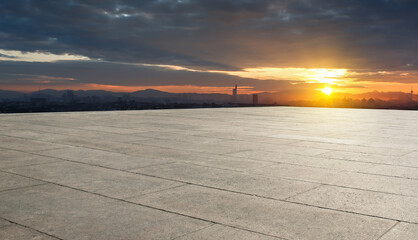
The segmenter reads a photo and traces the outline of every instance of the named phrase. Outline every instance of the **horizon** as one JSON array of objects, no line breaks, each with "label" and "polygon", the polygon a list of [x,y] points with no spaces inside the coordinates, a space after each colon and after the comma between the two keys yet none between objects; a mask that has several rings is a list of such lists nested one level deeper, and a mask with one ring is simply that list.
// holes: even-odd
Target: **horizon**
[{"label": "horizon", "polygon": [[272,1],[266,0],[254,2],[243,0],[223,1],[126,1],[93,3],[80,1],[56,2],[21,1],[0,2],[0,27],[0,89],[24,92],[33,92],[39,89],[72,90],[101,90],[115,92],[133,92],[148,89],[153,89],[170,93],[231,94],[233,85],[238,83],[240,95],[268,92],[286,93],[287,100],[319,100],[326,95],[323,90],[328,88],[330,96],[366,94],[371,92],[392,93],[409,93],[414,89],[418,89],[418,64],[416,56],[418,51],[416,27],[418,3],[412,0],[398,1],[384,1],[376,0],[353,2],[335,2],[324,0],[298,1]]},{"label": "horizon", "polygon": [[[298,97],[294,98],[285,96],[290,94],[288,93],[279,91],[275,92],[243,93],[238,92],[237,96],[250,97],[253,95],[257,95],[262,97],[259,102],[261,104],[273,105],[304,106],[312,107],[323,106],[333,107],[334,101],[342,101],[351,100],[356,101],[363,100],[380,101],[381,105],[370,105],[371,108],[376,107],[378,108],[386,106],[385,102],[388,103],[396,103],[397,105],[393,107],[402,109],[402,105],[406,104],[410,107],[414,106],[415,110],[417,101],[416,95],[412,91],[408,93],[400,92],[383,92],[375,90],[371,92],[361,93],[343,93],[335,92],[331,89],[322,89],[321,93],[317,93],[316,98],[308,98]],[[46,88],[28,92],[4,90],[0,89],[0,98],[7,101],[12,100],[7,97],[1,95],[1,91],[6,91],[32,95],[38,93],[48,94],[47,92],[51,91],[62,92],[62,97],[65,97],[67,91],[80,92],[86,92],[84,93],[100,91],[106,94],[101,96],[112,96],[105,93],[129,95],[144,92],[151,91],[170,94],[176,94],[180,95],[184,94],[211,95],[224,95],[232,97],[228,100],[220,100],[215,97],[211,100],[234,103],[233,99],[234,95],[228,92],[224,93],[214,92],[205,92],[201,93],[191,92],[170,92],[152,88],[148,88],[132,92],[122,92],[100,89],[86,90],[80,89],[76,90],[72,89],[54,89]],[[250,99],[244,98],[235,103],[249,104],[253,101]],[[167,97],[149,95],[148,98],[158,98],[161,100]],[[23,100],[23,98],[15,96],[14,100]],[[354,107],[354,105],[345,105],[345,107]],[[92,95],[83,95],[86,96],[95,96],[94,94]],[[190,103],[194,100],[189,99]],[[80,96],[74,95],[76,97]]]}]

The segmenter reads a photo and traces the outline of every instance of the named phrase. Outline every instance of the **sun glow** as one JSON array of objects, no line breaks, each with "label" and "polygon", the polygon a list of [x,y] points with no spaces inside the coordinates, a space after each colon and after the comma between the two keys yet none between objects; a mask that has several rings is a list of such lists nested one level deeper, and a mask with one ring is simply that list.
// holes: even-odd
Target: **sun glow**
[{"label": "sun glow", "polygon": [[333,90],[331,87],[327,86],[324,88],[320,90],[325,94],[328,95],[328,96],[332,94]]},{"label": "sun glow", "polygon": [[[306,80],[312,80],[313,82],[326,83],[330,84],[341,81],[338,79],[341,78],[347,75],[347,70],[345,69],[327,69],[321,68],[323,69],[309,69],[309,71],[308,72],[304,74]],[[330,87],[331,91],[332,93],[332,89]]]},{"label": "sun glow", "polygon": [[246,68],[241,71],[208,71],[211,72],[220,73],[224,73],[241,77],[249,78],[253,78],[261,80],[287,80],[307,82],[316,83],[322,83],[331,84],[336,83],[341,81],[341,78],[344,78],[349,75],[346,69],[337,69],[315,68],[262,68]]}]

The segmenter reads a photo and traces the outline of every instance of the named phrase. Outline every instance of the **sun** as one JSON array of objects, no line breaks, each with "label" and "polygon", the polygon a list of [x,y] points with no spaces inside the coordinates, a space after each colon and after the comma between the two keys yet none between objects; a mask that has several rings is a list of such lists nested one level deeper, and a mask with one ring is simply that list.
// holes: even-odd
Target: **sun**
[{"label": "sun", "polygon": [[332,94],[333,90],[331,87],[327,86],[323,89],[320,90],[325,94],[328,95],[328,96]]}]

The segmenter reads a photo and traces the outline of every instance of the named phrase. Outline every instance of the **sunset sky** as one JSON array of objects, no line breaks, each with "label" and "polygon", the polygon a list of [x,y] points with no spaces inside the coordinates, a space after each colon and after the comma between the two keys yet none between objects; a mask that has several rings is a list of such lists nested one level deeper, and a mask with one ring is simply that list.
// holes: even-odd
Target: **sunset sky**
[{"label": "sunset sky", "polygon": [[268,92],[315,92],[329,85],[335,92],[348,93],[360,93],[376,91],[393,92],[410,92],[411,88],[418,90],[418,0],[284,0],[280,1],[260,0],[143,0],[139,1],[93,0],[50,1],[46,0],[5,0],[0,2],[0,89],[7,90],[30,91],[49,88],[56,89],[98,89],[129,92],[150,88],[171,92],[229,93],[236,82],[239,86],[239,93]]}]

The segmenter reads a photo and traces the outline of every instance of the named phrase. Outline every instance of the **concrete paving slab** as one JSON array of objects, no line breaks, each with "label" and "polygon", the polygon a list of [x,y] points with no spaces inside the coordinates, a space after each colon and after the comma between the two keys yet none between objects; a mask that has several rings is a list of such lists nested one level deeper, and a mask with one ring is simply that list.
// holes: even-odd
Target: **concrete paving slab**
[{"label": "concrete paving slab", "polygon": [[136,168],[169,163],[174,161],[168,160],[161,158],[152,158],[145,156],[139,154],[135,156],[113,152],[105,151],[97,149],[93,149],[80,147],[68,147],[70,148],[50,150],[42,152],[42,155],[50,156],[51,157],[89,164],[117,169],[136,169]]},{"label": "concrete paving slab", "polygon": [[[418,111],[275,107],[255,108],[184,109],[163,110],[12,114],[0,114],[0,189],[0,218],[16,222],[22,226],[64,239],[158,239],[187,238],[202,239],[214,236],[231,239],[236,236],[242,239],[280,237],[291,240],[300,239],[380,239],[415,239],[415,222],[416,202],[418,185],[415,171],[418,167],[418,126],[416,122]],[[36,185],[23,175],[52,182],[48,184],[38,181]],[[171,213],[153,207],[167,208]],[[146,206],[135,205],[141,200]]]},{"label": "concrete paving slab", "polygon": [[0,191],[2,191],[19,188],[25,187],[42,184],[43,182],[24,177],[4,172],[0,172]]},{"label": "concrete paving slab", "polygon": [[[44,141],[52,142],[51,141],[61,144],[65,145],[82,146],[85,144],[89,144],[97,142],[100,142],[104,140],[110,140],[113,142],[117,142],[121,143],[125,142],[145,140],[150,139],[145,137],[140,136],[136,136],[132,134],[120,134],[104,132],[92,131],[83,130],[85,131],[77,135],[60,135],[60,138],[56,137],[53,139],[48,139],[51,133],[45,134],[46,136]],[[97,145],[92,144],[93,147]]]},{"label": "concrete paving slab", "polygon": [[373,175],[352,172],[323,169],[284,164],[277,165],[254,169],[248,172],[258,174],[265,176],[280,178],[286,178],[323,184],[341,186],[366,190],[376,191],[418,197],[418,192],[415,190],[418,189],[418,180],[397,178],[385,176]]},{"label": "concrete paving slab", "polygon": [[28,153],[12,150],[2,150],[4,151],[0,151],[0,169],[4,169],[22,166],[31,165],[61,161],[59,159]]},{"label": "concrete paving slab", "polygon": [[314,156],[330,151],[325,149],[320,149],[301,147],[288,145],[281,145],[269,144],[265,143],[261,144],[249,142],[239,141],[231,141],[227,144],[232,145],[244,146],[249,150],[254,150],[260,152],[286,153],[296,154],[300,155],[309,156]]},{"label": "concrete paving slab", "polygon": [[149,139],[145,137],[140,136],[136,136],[133,134],[127,134],[104,132],[83,129],[72,128],[68,128],[52,126],[32,125],[26,125],[21,126],[17,129],[0,129],[0,135],[12,136],[17,137],[35,140],[57,143],[63,144],[67,144],[73,142],[90,140],[91,141],[97,141],[105,139],[112,139],[112,141],[122,142],[133,141],[137,141]]},{"label": "concrete paving slab", "polygon": [[110,138],[102,139],[97,139],[74,137],[76,138],[67,138],[57,142],[64,145],[67,147],[71,146],[78,147],[82,147],[118,153],[126,154],[137,155],[143,152],[150,152],[157,147],[155,147],[140,145],[139,144],[135,145],[130,143],[126,143],[114,141]]},{"label": "concrete paving slab", "polygon": [[168,239],[175,238],[211,225],[210,223],[132,204],[109,199],[88,193],[52,185],[46,185],[30,188],[0,193],[0,216],[39,231],[45,232],[62,239]]},{"label": "concrete paving slab", "polygon": [[12,224],[7,226],[0,229],[0,239],[7,240],[29,240],[27,239],[36,240],[56,240],[59,238],[52,237],[29,228],[24,227],[16,225],[17,224]]},{"label": "concrete paving slab", "polygon": [[287,199],[288,201],[302,203],[322,207],[358,213],[403,221],[418,223],[418,198],[389,194],[368,191],[330,186],[323,186]]},{"label": "concrete paving slab", "polygon": [[[158,131],[153,131],[145,132],[138,134],[134,134],[132,135],[137,136],[144,137],[150,139],[165,139],[176,142],[178,141],[183,142],[191,142],[210,143],[222,141],[226,141],[223,139],[215,137],[210,137],[191,135],[190,133],[181,131],[174,131],[166,129],[161,129]],[[200,133],[198,132],[192,132],[195,133]]]},{"label": "concrete paving slab", "polygon": [[412,167],[395,166],[391,165],[378,165],[371,168],[361,170],[360,172],[373,174],[389,176],[397,177],[402,178],[406,178],[418,180],[418,168]]},{"label": "concrete paving slab", "polygon": [[[311,148],[315,148],[333,150],[337,150],[339,154],[360,153],[365,154],[389,156],[401,156],[412,152],[414,150],[410,148],[405,149],[403,148],[394,148],[393,145],[382,147],[382,144],[379,144],[379,147],[365,146],[365,145],[369,141],[365,141],[361,143],[355,144],[345,144],[331,143],[327,143],[312,141],[302,141],[304,142],[299,142],[291,145],[299,146],[303,147],[303,146]],[[340,153],[341,152],[347,152],[349,153]]]},{"label": "concrete paving slab", "polygon": [[233,240],[241,240],[245,239],[260,240],[277,240],[281,238],[274,237],[239,229],[225,226],[217,224],[214,225],[195,232],[187,234],[184,236],[175,239],[178,240],[193,240],[197,239],[202,240],[224,239]]},{"label": "concrete paving slab", "polygon": [[300,142],[297,140],[282,139],[271,137],[263,137],[252,135],[252,131],[244,133],[242,132],[222,132],[218,130],[214,130],[206,133],[201,133],[197,136],[210,137],[223,139],[230,140],[238,140],[242,141],[243,140],[255,143],[265,143],[277,145],[285,145],[297,142]]},{"label": "concrete paving slab", "polygon": [[17,150],[19,151],[23,150],[26,152],[40,152],[45,150],[62,148],[66,146],[58,144],[53,143],[49,143],[37,141],[28,140],[20,138],[10,137],[4,136],[0,136],[0,142],[4,143],[0,146],[0,147],[6,149],[13,150]]},{"label": "concrete paving slab", "polygon": [[107,169],[104,168],[69,162],[61,162],[57,163],[53,163],[16,168],[8,170],[8,171],[22,175],[79,189],[85,191],[97,193],[107,196],[123,199],[134,196],[142,195],[147,193],[154,192],[182,185],[184,184],[181,183],[130,173]]},{"label": "concrete paving slab", "polygon": [[[418,168],[418,152],[416,151],[413,152],[405,155],[404,155],[399,158],[399,164],[401,165],[414,167]],[[416,145],[417,147],[418,145],[418,144]]]},{"label": "concrete paving slab", "polygon": [[123,128],[119,127],[101,126],[94,125],[90,126],[82,126],[77,128],[83,129],[96,131],[101,132],[113,133],[124,134],[129,134],[145,132],[145,130],[135,129]]},{"label": "concrete paving slab", "polygon": [[287,239],[307,239],[311,240],[318,239],[324,240],[329,239],[375,239],[386,231],[395,224],[395,221],[386,220],[317,208],[251,196],[194,186],[186,186],[137,198],[129,200],[135,202],[176,212],[180,212],[187,215],[206,219],[223,224],[242,228]]},{"label": "concrete paving slab", "polygon": [[154,139],[148,140],[143,141],[135,142],[135,144],[145,145],[159,147],[167,147],[171,149],[191,151],[196,152],[200,152],[212,154],[222,154],[241,151],[251,149],[247,146],[242,146],[238,144],[235,144],[233,140],[227,140],[219,142],[206,143],[194,142],[184,142],[174,141],[163,139]]},{"label": "concrete paving slab", "polygon": [[[43,123],[33,123],[28,119],[26,119],[20,115],[19,122],[20,123],[19,127],[14,128],[10,129],[11,128],[5,129],[9,131],[15,129],[23,131],[25,130],[28,131],[34,131],[35,128],[37,132],[41,132],[48,135],[49,134],[56,134],[62,136],[84,136],[89,133],[89,131],[80,129],[72,128],[69,126],[54,126],[49,124],[51,123],[46,121]],[[55,117],[57,122],[59,121],[63,121],[63,119],[56,116]],[[47,117],[54,117],[51,115]],[[91,132],[94,133],[98,133],[96,132]]]},{"label": "concrete paving slab", "polygon": [[399,239],[406,240],[414,240],[418,239],[418,225],[414,224],[403,223],[399,223],[393,228],[379,239],[380,240],[401,240]]},{"label": "concrete paving slab", "polygon": [[340,170],[353,171],[357,171],[370,168],[376,165],[375,164],[358,162],[340,160],[334,159],[315,157],[306,156],[297,154],[300,152],[296,151],[295,150],[294,154],[281,152],[277,152],[257,151],[252,150],[248,151],[243,151],[235,153],[227,154],[227,155],[236,157],[254,159],[271,162],[280,163],[296,164],[297,165],[314,167],[331,169]]},{"label": "concrete paving slab", "polygon": [[[331,137],[334,135],[330,134],[328,135],[330,136],[318,136],[306,135],[306,133],[301,132],[297,134],[283,134],[283,133],[272,135],[272,137],[286,139],[299,140],[305,142],[317,142],[321,143],[342,144],[355,144],[359,145],[365,143],[361,140],[359,140],[343,138]],[[297,145],[301,145],[299,144],[294,144]]]},{"label": "concrete paving slab", "polygon": [[363,162],[377,163],[382,164],[399,165],[401,164],[400,157],[389,156],[376,154],[368,153],[355,152],[339,151],[331,151],[326,153],[318,155],[318,157],[335,159],[348,160]]},{"label": "concrete paving slab", "polygon": [[131,171],[144,174],[190,183],[228,190],[278,199],[284,199],[294,195],[308,190],[318,186],[319,184],[295,181],[284,179],[276,179],[262,176],[252,175],[226,170],[188,164],[182,163],[174,163],[165,165],[143,168]]},{"label": "concrete paving slab", "polygon": [[245,171],[251,169],[272,165],[272,162],[262,161],[231,156],[214,154],[194,152],[188,151],[178,151],[180,150],[172,151],[167,152],[156,152],[145,154],[148,158],[162,159],[166,160],[170,162],[186,162],[191,164],[207,166],[215,168],[227,169],[231,170],[240,171]]},{"label": "concrete paving slab", "polygon": [[273,163],[265,161],[260,161],[249,159],[244,158],[234,157],[223,155],[215,155],[199,153],[192,153],[186,158],[181,158],[176,160],[178,161],[185,162],[193,164],[223,169],[229,170],[240,171],[244,172],[248,170],[263,167],[272,165]]},{"label": "concrete paving slab", "polygon": [[69,136],[65,135],[52,133],[47,133],[40,131],[31,130],[25,129],[1,129],[0,131],[0,135],[1,135],[20,138],[32,140],[44,141],[51,142],[56,142],[59,140],[64,139]]}]

